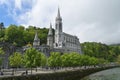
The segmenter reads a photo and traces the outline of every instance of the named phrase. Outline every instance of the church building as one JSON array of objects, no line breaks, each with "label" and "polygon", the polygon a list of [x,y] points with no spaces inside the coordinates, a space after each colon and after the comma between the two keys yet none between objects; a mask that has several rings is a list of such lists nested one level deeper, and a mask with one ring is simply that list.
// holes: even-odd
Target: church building
[{"label": "church building", "polygon": [[73,52],[82,53],[81,50],[80,41],[79,43],[79,38],[76,36],[71,35],[64,32],[63,32],[62,17],[61,18],[59,7],[58,10],[57,16],[55,20],[55,35],[53,35],[52,25],[50,22],[50,26],[47,39],[47,45],[43,46],[40,46],[40,39],[38,37],[37,32],[36,32],[33,44],[33,48],[34,47],[45,53],[46,52],[50,52],[48,53],[53,52],[59,52],[63,53],[67,52],[65,53]]},{"label": "church building", "polygon": [[[46,56],[50,56],[50,52],[60,52],[61,54],[65,53],[76,52],[80,54],[82,54],[81,48],[79,40],[80,39],[76,36],[71,35],[64,32],[63,31],[62,18],[60,14],[60,10],[58,8],[58,13],[56,18],[55,21],[55,34],[53,34],[53,30],[52,25],[51,23],[50,26],[47,38],[47,44],[45,45],[40,45],[40,39],[38,38],[38,34],[36,30],[35,36],[33,42],[33,47],[37,49],[38,51],[43,52]],[[8,60],[10,55],[15,52],[21,52],[23,54],[26,50],[30,48],[29,46],[25,46],[18,48],[11,44],[7,43],[3,43],[5,42],[1,43],[0,42],[0,47],[1,47],[5,48],[5,52],[6,54],[2,57],[5,58],[3,62],[2,67],[7,68],[9,67],[9,60]],[[4,28],[4,24],[2,23],[0,23],[0,30],[3,30]]]}]

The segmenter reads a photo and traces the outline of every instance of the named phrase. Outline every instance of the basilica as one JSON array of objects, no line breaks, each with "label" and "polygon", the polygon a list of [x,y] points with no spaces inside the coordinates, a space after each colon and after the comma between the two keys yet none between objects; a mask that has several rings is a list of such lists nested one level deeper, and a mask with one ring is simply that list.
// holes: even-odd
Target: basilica
[{"label": "basilica", "polygon": [[53,29],[51,23],[50,26],[47,39],[47,45],[41,46],[40,43],[40,39],[38,37],[37,31],[34,38],[33,47],[39,50],[44,53],[48,56],[49,56],[49,53],[52,52],[57,52],[66,53],[73,52],[82,53],[81,50],[80,41],[79,43],[79,38],[76,36],[71,35],[64,32],[63,32],[62,17],[61,18],[59,7],[58,10],[57,16],[55,20],[55,34],[53,34]]}]

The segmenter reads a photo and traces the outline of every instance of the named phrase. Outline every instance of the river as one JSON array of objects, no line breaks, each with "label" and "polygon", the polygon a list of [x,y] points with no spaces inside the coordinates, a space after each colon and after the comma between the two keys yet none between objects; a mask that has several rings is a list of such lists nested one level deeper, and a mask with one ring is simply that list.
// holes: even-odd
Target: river
[{"label": "river", "polygon": [[112,68],[114,69],[110,69],[102,71],[92,74],[88,76],[83,79],[80,80],[120,80],[120,68]]}]

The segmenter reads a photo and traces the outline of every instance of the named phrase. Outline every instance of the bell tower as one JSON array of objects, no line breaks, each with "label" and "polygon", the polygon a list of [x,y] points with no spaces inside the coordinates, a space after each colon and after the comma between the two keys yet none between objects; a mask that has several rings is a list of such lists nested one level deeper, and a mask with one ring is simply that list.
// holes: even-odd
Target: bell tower
[{"label": "bell tower", "polygon": [[63,34],[62,27],[62,19],[60,13],[60,9],[58,7],[58,11],[57,16],[55,20],[55,45],[54,43],[55,48],[59,48],[62,47],[62,32]]}]

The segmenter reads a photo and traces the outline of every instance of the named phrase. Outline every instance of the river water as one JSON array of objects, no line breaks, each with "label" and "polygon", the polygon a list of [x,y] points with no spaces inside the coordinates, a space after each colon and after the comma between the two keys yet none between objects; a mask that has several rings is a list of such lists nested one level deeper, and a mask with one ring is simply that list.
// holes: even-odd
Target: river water
[{"label": "river water", "polygon": [[98,72],[88,76],[83,79],[80,80],[120,80],[120,68],[112,68],[114,69],[110,69]]}]

